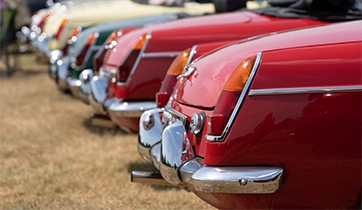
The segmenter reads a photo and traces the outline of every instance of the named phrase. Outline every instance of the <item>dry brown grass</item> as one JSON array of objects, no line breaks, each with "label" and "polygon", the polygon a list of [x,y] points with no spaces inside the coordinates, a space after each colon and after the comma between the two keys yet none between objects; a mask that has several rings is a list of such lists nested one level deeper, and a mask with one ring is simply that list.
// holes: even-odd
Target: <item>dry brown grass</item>
[{"label": "dry brown grass", "polygon": [[147,164],[140,158],[136,151],[137,135],[130,135],[118,130],[94,128],[86,124],[92,108],[69,96],[58,91],[54,83],[48,76],[46,66],[35,63],[33,55],[22,55],[21,60],[22,69],[9,78],[0,77],[0,209],[214,209],[199,199],[193,194],[182,189],[130,183],[130,170],[146,168]]}]

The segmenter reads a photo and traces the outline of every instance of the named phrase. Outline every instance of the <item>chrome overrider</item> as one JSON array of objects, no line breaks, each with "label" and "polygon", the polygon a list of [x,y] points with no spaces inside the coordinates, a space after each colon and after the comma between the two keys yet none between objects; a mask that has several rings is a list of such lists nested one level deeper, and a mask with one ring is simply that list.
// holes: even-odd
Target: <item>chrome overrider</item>
[{"label": "chrome overrider", "polygon": [[[282,167],[272,166],[233,166],[227,167],[219,166],[207,166],[203,164],[203,158],[194,156],[186,160],[183,157],[184,154],[195,154],[188,151],[192,149],[183,120],[170,117],[176,115],[167,113],[171,110],[166,108],[163,113],[169,119],[160,120],[160,113],[163,109],[155,109],[144,112],[141,117],[140,121],[140,125],[138,149],[140,155],[145,159],[152,162],[159,169],[163,179],[174,186],[181,186],[190,185],[197,191],[225,193],[246,193],[250,194],[263,193],[274,193],[280,188],[283,171]],[[138,182],[156,184],[160,181],[155,181],[155,176],[147,177],[147,172],[133,171],[130,179],[134,182]]]},{"label": "chrome overrider", "polygon": [[67,80],[68,85],[71,92],[74,97],[78,98],[82,101],[87,104],[89,104],[89,99],[91,92],[90,82],[94,75],[94,70],[92,69],[85,69],[80,73],[79,78],[68,77]]},{"label": "chrome overrider", "polygon": [[150,152],[151,148],[156,146],[156,144],[161,142],[161,133],[163,129],[162,121],[161,120],[160,115],[163,111],[163,109],[159,108],[155,108],[157,109],[153,109],[146,111],[141,115],[139,123],[139,129],[138,148],[138,152],[141,156],[141,157],[150,162],[153,162],[152,159]]},{"label": "chrome overrider", "polygon": [[49,53],[49,75],[52,79],[56,79],[57,75],[58,66],[57,62],[62,58],[63,54],[61,50],[54,50]]},{"label": "chrome overrider", "polygon": [[93,76],[90,82],[90,90],[89,102],[93,109],[97,114],[109,114],[113,116],[120,117],[129,117],[131,118],[136,117],[140,117],[144,111],[152,109],[156,107],[156,103],[153,101],[145,101],[127,102],[121,99],[114,97],[107,98],[108,85],[110,80],[113,79],[116,72],[108,71],[103,72],[112,72],[105,74],[100,73],[99,75]]},{"label": "chrome overrider", "polygon": [[66,80],[68,76],[68,69],[70,66],[71,60],[72,59],[67,56],[63,57],[63,58],[56,61],[56,79],[55,77],[58,86],[61,90],[65,90],[68,89],[68,85]]}]

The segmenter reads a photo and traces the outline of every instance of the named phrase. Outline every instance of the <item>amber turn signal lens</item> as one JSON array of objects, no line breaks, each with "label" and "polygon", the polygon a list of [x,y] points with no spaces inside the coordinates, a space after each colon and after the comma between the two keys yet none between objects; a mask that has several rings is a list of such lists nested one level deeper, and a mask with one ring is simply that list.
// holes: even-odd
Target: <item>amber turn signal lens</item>
[{"label": "amber turn signal lens", "polygon": [[167,72],[167,75],[173,75],[177,76],[181,74],[189,58],[191,52],[191,48],[189,48],[180,53],[174,60],[170,66]]},{"label": "amber turn signal lens", "polygon": [[241,91],[246,83],[252,70],[254,64],[256,60],[256,56],[252,56],[242,62],[238,65],[230,76],[228,80],[225,84],[223,88],[223,90],[228,91]]},{"label": "amber turn signal lens", "polygon": [[234,70],[225,84],[219,97],[218,101],[216,105],[213,113],[207,116],[208,128],[208,135],[220,136],[224,130],[229,119],[239,99],[244,87],[248,80],[256,60],[256,55],[248,58],[239,64]]}]

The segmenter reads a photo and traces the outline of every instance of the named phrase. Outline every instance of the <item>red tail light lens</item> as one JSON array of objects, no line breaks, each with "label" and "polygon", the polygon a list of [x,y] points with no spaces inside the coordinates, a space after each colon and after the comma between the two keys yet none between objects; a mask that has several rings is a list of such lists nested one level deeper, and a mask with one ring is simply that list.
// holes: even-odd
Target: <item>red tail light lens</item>
[{"label": "red tail light lens", "polygon": [[62,32],[65,26],[69,19],[69,17],[67,16],[63,18],[57,32],[54,37],[57,41],[59,39]]},{"label": "red tail light lens", "polygon": [[63,55],[66,55],[69,49],[70,45],[72,45],[77,39],[77,37],[79,33],[82,29],[81,25],[76,27],[72,29],[74,30],[72,30],[70,35],[67,40],[64,44],[62,48]]},{"label": "red tail light lens", "polygon": [[87,39],[85,44],[80,52],[76,57],[76,61],[75,62],[76,66],[81,67],[83,63],[85,58],[86,57],[91,46],[94,45],[95,42],[98,37],[99,36],[97,32],[93,32],[93,33],[89,35],[88,39]]},{"label": "red tail light lens", "polygon": [[141,51],[144,48],[146,41],[151,37],[147,34],[142,34],[144,35],[140,36],[138,40],[133,44],[131,49],[127,56],[126,54],[125,56],[127,57],[125,58],[118,68],[118,81],[121,82],[126,82],[131,72],[135,65]]},{"label": "red tail light lens", "polygon": [[165,106],[166,106],[167,103],[170,96],[170,93],[166,92],[159,92],[157,93],[156,94],[156,102],[157,108],[161,108]]},{"label": "red tail light lens", "polygon": [[158,108],[164,107],[166,105],[169,98],[173,90],[173,88],[177,80],[177,78],[189,64],[191,61],[194,54],[190,53],[196,51],[196,46],[192,47],[194,48],[189,48],[185,50],[178,55],[174,60],[170,66],[162,82],[162,84],[160,90],[156,95],[156,103]]},{"label": "red tail light lens", "polygon": [[208,134],[215,136],[220,136],[222,133],[232,113],[235,108],[240,96],[241,92],[243,91],[244,87],[248,80],[251,72],[254,66],[256,59],[256,55],[248,58],[238,65],[230,76],[228,80],[223,87],[222,92],[219,98],[215,108],[213,114],[207,116],[208,130]]}]

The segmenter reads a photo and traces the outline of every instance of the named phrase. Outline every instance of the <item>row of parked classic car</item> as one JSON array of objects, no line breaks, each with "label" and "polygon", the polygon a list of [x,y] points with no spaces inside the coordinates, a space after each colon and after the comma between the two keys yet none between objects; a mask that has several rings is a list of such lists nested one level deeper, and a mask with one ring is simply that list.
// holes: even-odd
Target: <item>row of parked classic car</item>
[{"label": "row of parked classic car", "polygon": [[[240,0],[246,8],[229,12],[225,2],[188,2],[173,7],[162,5],[147,5],[128,0],[116,0],[106,2],[106,13],[102,13],[102,1],[86,2],[63,2],[38,12],[33,18],[33,23],[27,36],[38,51],[49,57],[49,73],[61,91],[70,91],[74,96],[93,107],[92,123],[99,125],[113,123],[125,131],[138,134],[138,151],[141,157],[155,166],[159,172],[133,171],[131,175],[132,182],[163,184],[187,188],[203,200],[219,209],[269,209],[292,208],[355,209],[361,207],[361,137],[362,69],[362,4],[360,0],[339,1],[331,0],[247,2]],[[215,9],[214,5],[221,5],[224,10]]]}]

